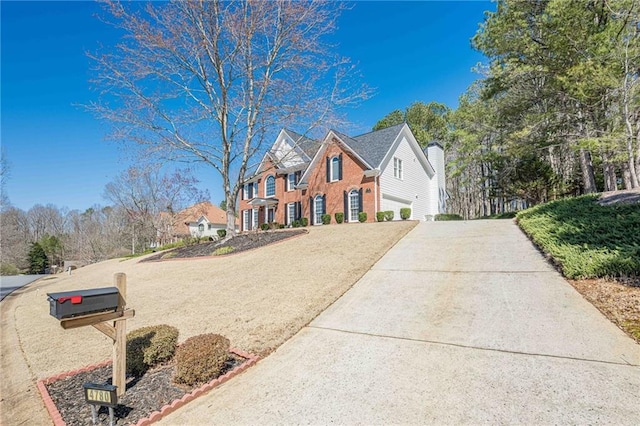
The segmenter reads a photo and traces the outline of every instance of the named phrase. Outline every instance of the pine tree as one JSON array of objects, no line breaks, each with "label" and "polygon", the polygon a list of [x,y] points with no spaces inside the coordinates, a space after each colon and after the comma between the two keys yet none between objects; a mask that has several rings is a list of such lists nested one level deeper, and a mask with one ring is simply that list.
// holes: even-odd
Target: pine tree
[{"label": "pine tree", "polygon": [[32,244],[31,248],[28,254],[29,268],[29,274],[44,274],[46,269],[49,265],[48,259],[46,254],[42,246],[37,242]]}]

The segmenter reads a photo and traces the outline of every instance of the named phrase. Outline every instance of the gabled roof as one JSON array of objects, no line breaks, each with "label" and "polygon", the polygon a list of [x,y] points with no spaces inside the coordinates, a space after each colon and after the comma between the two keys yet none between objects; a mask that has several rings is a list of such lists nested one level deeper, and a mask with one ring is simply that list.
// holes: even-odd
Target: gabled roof
[{"label": "gabled roof", "polygon": [[353,137],[350,142],[347,142],[353,150],[354,150],[373,167],[376,168],[380,166],[387,153],[406,124],[402,123],[394,126]]},{"label": "gabled roof", "polygon": [[[310,171],[315,166],[326,149],[327,145],[331,140],[332,136],[336,137],[341,143],[361,161],[366,168],[372,170],[381,168],[391,150],[395,147],[403,130],[410,133],[411,131],[406,123],[402,123],[387,128],[352,137],[331,129],[322,141],[314,140],[288,129],[282,129],[281,134],[283,132],[295,142],[294,149],[304,163],[300,165],[304,171],[300,183],[304,184]],[[426,167],[433,173],[433,166],[427,161],[425,149],[423,158]],[[412,137],[411,144],[415,147],[414,151],[423,151]],[[274,163],[278,161],[269,150],[268,154]],[[431,143],[440,144],[435,141]]]},{"label": "gabled roof", "polygon": [[295,144],[294,149],[302,153],[307,156],[307,161],[311,159],[315,154],[320,146],[321,142],[316,140],[311,139],[305,136],[291,130],[287,129],[282,130],[293,140]]},{"label": "gabled roof", "polygon": [[209,202],[205,201],[189,207],[177,213],[174,222],[174,232],[179,235],[189,234],[188,224],[199,222],[204,217],[209,223],[220,224],[226,224],[226,212],[218,207],[213,205]]},{"label": "gabled roof", "polygon": [[300,182],[297,186],[303,186],[308,184],[308,179],[311,172],[319,162],[321,156],[325,153],[329,143],[331,142],[333,138],[337,138],[346,149],[354,154],[357,159],[362,162],[363,166],[368,169],[374,168],[356,151],[349,144],[357,142],[348,136],[334,130],[330,130],[323,141],[316,153],[301,177]]}]

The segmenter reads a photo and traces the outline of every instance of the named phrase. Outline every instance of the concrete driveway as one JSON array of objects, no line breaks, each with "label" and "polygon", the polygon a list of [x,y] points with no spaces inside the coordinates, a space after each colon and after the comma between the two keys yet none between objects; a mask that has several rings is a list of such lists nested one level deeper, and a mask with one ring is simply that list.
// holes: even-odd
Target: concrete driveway
[{"label": "concrete driveway", "polygon": [[[393,248],[346,294],[260,364],[162,420],[164,424],[556,424],[640,424],[640,348],[583,298],[549,266],[512,221],[423,222]],[[330,267],[317,273],[331,273]]]}]

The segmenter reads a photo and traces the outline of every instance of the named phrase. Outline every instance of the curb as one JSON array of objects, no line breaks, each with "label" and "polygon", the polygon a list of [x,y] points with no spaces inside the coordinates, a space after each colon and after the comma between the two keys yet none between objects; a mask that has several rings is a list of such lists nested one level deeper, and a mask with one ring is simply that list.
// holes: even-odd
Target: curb
[{"label": "curb", "polygon": [[[216,387],[224,383],[248,369],[259,361],[260,357],[241,350],[236,348],[230,348],[230,352],[247,360],[243,363],[219,377],[210,381],[186,394],[183,397],[163,406],[159,411],[154,411],[147,417],[140,419],[134,426],[145,426],[150,425],[156,422],[197,398],[207,393]],[[44,379],[38,380],[37,387],[41,395],[47,410],[55,426],[66,426],[66,424],[47,390],[46,385],[47,385],[64,378],[112,364],[112,360],[108,360],[89,365],[75,370],[58,374]]]}]

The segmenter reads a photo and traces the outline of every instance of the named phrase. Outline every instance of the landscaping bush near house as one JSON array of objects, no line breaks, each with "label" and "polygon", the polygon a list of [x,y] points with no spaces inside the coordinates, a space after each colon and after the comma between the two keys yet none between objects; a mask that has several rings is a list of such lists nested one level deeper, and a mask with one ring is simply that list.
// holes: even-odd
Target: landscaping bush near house
[{"label": "landscaping bush near house", "polygon": [[292,223],[292,227],[295,228],[297,228],[301,226],[300,220],[294,220]]},{"label": "landscaping bush near house", "polygon": [[459,220],[463,220],[463,217],[457,214],[437,214],[434,219],[436,221],[446,221]]},{"label": "landscaping bush near house", "polygon": [[340,224],[343,223],[344,219],[344,213],[342,212],[337,212],[336,214],[335,212],[335,217],[336,223]]},{"label": "landscaping bush near house", "polygon": [[640,241],[636,230],[640,229],[640,204],[617,204],[609,206],[601,206],[596,202],[597,196],[588,195],[570,199],[559,200],[537,206],[517,213],[517,220],[520,227],[540,248],[552,257],[567,278],[588,278],[636,276],[640,275]]},{"label": "landscaping bush near house", "polygon": [[260,229],[264,231],[268,230],[270,229],[270,225],[267,223],[263,223],[260,225]]},{"label": "landscaping bush near house", "polygon": [[383,222],[385,219],[385,212],[383,211],[380,211],[376,212],[376,220],[379,222]]},{"label": "landscaping bush near house", "polygon": [[309,222],[308,219],[309,218],[303,217],[300,220],[301,226],[303,227],[307,227]]},{"label": "landscaping bush near house", "polygon": [[126,353],[127,369],[127,373],[139,376],[152,367],[171,359],[175,353],[179,333],[177,328],[164,324],[160,325],[144,327],[134,330],[127,334]]},{"label": "landscaping bush near house", "polygon": [[366,222],[367,220],[367,213],[365,212],[359,212],[358,217],[359,222],[362,223]]},{"label": "landscaping bush near house", "polygon": [[229,357],[229,353],[230,343],[228,339],[218,334],[205,334],[192,337],[188,339],[178,347],[175,357],[176,363],[176,370],[174,378],[175,382],[180,384],[191,385],[207,382],[219,375],[226,361]]},{"label": "landscaping bush near house", "polygon": [[385,221],[392,221],[394,218],[394,211],[390,211],[384,211],[384,217]]},{"label": "landscaping bush near house", "polygon": [[219,238],[224,239],[226,236],[226,229],[219,229],[216,231]]},{"label": "landscaping bush near house", "polygon": [[321,215],[321,218],[323,225],[329,225],[331,222],[331,215],[329,214],[325,214]]},{"label": "landscaping bush near house", "polygon": [[212,254],[214,256],[216,256],[228,254],[234,251],[234,248],[230,246],[223,246],[225,247],[220,247],[215,250]]},{"label": "landscaping bush near house", "polygon": [[402,220],[406,220],[410,218],[411,216],[411,208],[401,208],[400,211],[400,216]]}]

